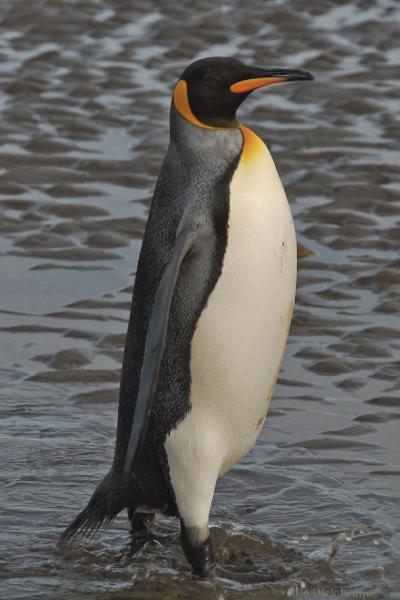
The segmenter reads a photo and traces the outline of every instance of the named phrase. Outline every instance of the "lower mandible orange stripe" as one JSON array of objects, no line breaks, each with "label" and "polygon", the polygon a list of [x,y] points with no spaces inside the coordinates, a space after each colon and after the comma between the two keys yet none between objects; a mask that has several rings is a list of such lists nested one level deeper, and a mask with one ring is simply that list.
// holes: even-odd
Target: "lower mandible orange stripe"
[{"label": "lower mandible orange stripe", "polygon": [[283,77],[266,77],[262,78],[256,78],[244,80],[235,83],[230,86],[230,91],[234,93],[244,93],[249,92],[258,88],[277,83],[281,83],[287,80]]}]

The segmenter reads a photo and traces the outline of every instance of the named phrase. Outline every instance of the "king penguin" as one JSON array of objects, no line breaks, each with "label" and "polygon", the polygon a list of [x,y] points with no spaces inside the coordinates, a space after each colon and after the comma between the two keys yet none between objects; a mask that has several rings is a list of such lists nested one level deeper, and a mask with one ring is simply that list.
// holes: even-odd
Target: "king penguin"
[{"label": "king penguin", "polygon": [[297,260],[295,229],[286,196],[268,148],[254,132],[237,121],[236,111],[249,94],[258,88],[281,82],[312,80],[311,74],[303,70],[274,68],[264,69],[246,65],[233,58],[218,57],[198,60],[185,69],[174,89],[170,115],[170,141],[155,189],[138,262],[122,368],[115,454],[112,468],[94,492],[87,506],[63,533],[62,539],[90,533],[107,524],[126,507],[134,536],[149,526],[156,512],[180,518],[182,547],[195,575],[210,576],[214,567],[213,549],[209,531],[209,515],[217,479],[247,453],[256,440],[265,419],[286,346],[295,297]]}]

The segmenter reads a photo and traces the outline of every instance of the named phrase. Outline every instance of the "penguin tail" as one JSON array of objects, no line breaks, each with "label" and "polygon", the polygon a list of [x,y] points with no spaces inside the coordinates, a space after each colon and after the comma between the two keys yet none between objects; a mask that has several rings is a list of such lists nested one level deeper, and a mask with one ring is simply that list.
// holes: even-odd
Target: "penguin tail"
[{"label": "penguin tail", "polygon": [[100,528],[109,526],[114,517],[127,505],[123,501],[119,486],[116,487],[109,473],[102,482],[98,485],[85,509],[76,517],[60,536],[60,541],[64,541],[75,538],[80,539],[94,535]]}]

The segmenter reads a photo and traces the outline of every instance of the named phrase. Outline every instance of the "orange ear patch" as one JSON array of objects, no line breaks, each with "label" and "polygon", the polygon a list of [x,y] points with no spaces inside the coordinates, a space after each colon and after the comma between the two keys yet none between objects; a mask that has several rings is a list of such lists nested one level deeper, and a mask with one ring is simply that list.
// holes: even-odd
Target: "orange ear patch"
[{"label": "orange ear patch", "polygon": [[235,93],[246,93],[261,87],[265,87],[265,86],[286,81],[286,78],[282,77],[263,77],[259,78],[254,78],[240,81],[233,84],[229,87],[230,92]]},{"label": "orange ear patch", "polygon": [[194,125],[204,128],[213,129],[217,129],[217,128],[207,125],[198,120],[193,113],[190,106],[188,97],[187,88],[187,84],[185,80],[180,80],[177,84],[174,91],[173,98],[174,105],[177,111],[186,119]]}]

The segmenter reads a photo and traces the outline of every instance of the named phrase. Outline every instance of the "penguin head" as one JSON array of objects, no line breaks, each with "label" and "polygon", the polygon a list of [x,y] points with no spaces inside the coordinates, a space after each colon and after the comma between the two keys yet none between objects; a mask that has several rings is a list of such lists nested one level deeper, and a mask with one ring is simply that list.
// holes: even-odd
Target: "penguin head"
[{"label": "penguin head", "polygon": [[197,60],[184,70],[175,88],[173,99],[174,106],[182,116],[196,125],[208,128],[224,128],[237,126],[236,117],[236,112],[241,104],[253,90],[275,83],[298,80],[310,80],[314,77],[308,72],[301,69],[289,69],[273,68],[265,69],[249,66],[234,58],[215,57]]}]

